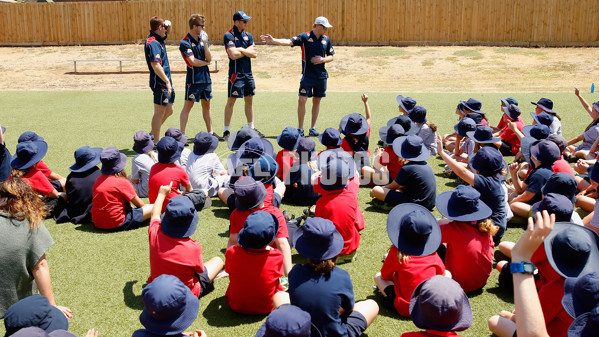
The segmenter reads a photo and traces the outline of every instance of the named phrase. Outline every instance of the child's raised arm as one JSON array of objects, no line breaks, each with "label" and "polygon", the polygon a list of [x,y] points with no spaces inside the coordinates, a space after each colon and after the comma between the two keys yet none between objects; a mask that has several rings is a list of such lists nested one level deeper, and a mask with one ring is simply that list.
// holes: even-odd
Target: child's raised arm
[{"label": "child's raised arm", "polygon": [[362,94],[361,98],[364,103],[365,113],[367,122],[370,128],[371,124],[371,120],[372,116],[371,115],[371,111],[368,102],[368,95],[364,93],[365,94]]},{"label": "child's raised arm", "polygon": [[172,184],[172,180],[169,185],[161,185],[156,199],[151,212],[151,221],[155,220],[160,219],[162,207],[164,201],[166,197],[171,191],[173,183]]}]

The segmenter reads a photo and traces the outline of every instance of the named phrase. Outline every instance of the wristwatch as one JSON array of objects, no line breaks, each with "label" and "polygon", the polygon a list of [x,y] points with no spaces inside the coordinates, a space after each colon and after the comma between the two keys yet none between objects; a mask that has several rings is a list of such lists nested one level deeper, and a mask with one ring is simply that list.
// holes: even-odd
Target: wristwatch
[{"label": "wristwatch", "polygon": [[534,274],[536,270],[536,269],[535,265],[533,263],[529,262],[521,262],[519,263],[510,263],[510,271],[513,275],[515,273]]}]

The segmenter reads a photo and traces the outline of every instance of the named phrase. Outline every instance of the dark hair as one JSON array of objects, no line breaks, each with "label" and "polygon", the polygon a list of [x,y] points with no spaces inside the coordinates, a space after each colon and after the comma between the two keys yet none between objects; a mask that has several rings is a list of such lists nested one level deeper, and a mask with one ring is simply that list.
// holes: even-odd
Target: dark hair
[{"label": "dark hair", "polygon": [[330,275],[331,271],[335,268],[337,261],[337,257],[336,257],[326,260],[317,260],[307,259],[307,264],[308,268],[312,270],[313,272],[321,274]]},{"label": "dark hair", "polygon": [[591,122],[585,129],[584,131],[586,132],[587,131],[592,127],[598,124],[599,124],[599,118],[597,118]]},{"label": "dark hair", "polygon": [[432,132],[436,132],[437,130],[437,126],[431,122],[429,121],[426,122],[426,124],[434,131]]},{"label": "dark hair", "polygon": [[199,14],[192,14],[189,20],[189,26],[191,30],[195,25],[199,26],[205,23],[206,19],[203,15]]},{"label": "dark hair", "polygon": [[157,16],[155,16],[151,18],[150,23],[150,29],[154,31],[158,30],[163,23],[164,23],[164,19],[161,18]]}]

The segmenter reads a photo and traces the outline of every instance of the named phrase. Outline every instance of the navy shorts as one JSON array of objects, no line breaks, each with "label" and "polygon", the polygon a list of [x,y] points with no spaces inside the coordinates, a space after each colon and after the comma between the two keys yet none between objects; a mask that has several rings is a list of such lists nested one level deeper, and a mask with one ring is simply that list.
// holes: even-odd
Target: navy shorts
[{"label": "navy shorts", "polygon": [[353,311],[347,315],[341,316],[341,320],[345,325],[347,329],[348,335],[350,337],[357,337],[361,336],[368,326],[366,318],[360,313],[356,311]]},{"label": "navy shorts", "polygon": [[247,96],[251,96],[255,95],[255,83],[252,75],[243,75],[239,78],[238,74],[234,74],[229,78],[228,85],[228,97],[241,98]]},{"label": "navy shorts", "polygon": [[384,290],[384,294],[387,295],[382,297],[382,302],[383,306],[392,311],[396,311],[394,304],[396,295],[394,285],[388,285]]},{"label": "navy shorts", "polygon": [[165,88],[159,87],[155,88],[153,88],[154,104],[158,105],[167,106],[173,104],[175,99],[175,91],[173,87],[170,97],[168,95],[168,90],[164,87]]},{"label": "navy shorts", "polygon": [[195,272],[195,274],[199,281],[201,289],[198,297],[202,297],[210,292],[214,289],[214,285],[213,284],[210,280],[208,275],[208,271],[206,267],[204,267],[204,272],[200,273]]},{"label": "navy shorts", "polygon": [[393,206],[404,203],[410,203],[412,202],[410,198],[409,198],[402,192],[394,190],[390,190],[386,196],[384,201],[390,205],[394,205]]},{"label": "navy shorts", "polygon": [[120,225],[116,227],[111,229],[106,229],[109,231],[119,231],[130,230],[135,229],[143,225],[143,208],[139,207],[140,208],[132,208],[126,215],[124,222]]},{"label": "navy shorts", "polygon": [[185,101],[200,102],[201,99],[208,100],[212,99],[212,93],[211,84],[209,83],[207,84],[204,83],[200,84],[190,84],[186,85],[185,96]]},{"label": "navy shorts", "polygon": [[305,78],[305,77],[300,81],[299,96],[316,97],[326,97],[327,79],[319,79]]}]

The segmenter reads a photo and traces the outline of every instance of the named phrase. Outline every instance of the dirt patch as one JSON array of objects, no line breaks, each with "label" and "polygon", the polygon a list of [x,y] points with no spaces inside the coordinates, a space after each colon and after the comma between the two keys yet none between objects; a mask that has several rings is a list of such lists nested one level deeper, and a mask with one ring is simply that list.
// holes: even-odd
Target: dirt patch
[{"label": "dirt patch", "polygon": [[[573,86],[590,87],[591,82],[599,81],[599,60],[596,48],[523,48],[501,47],[436,47],[336,47],[335,61],[326,65],[330,75],[328,86],[330,91],[457,92],[557,92],[570,91]],[[13,48],[0,48],[0,67],[12,90],[146,90],[148,85],[148,71],[145,62],[124,62],[122,67],[124,72],[120,74],[118,62],[104,63],[100,62],[78,63],[78,73],[73,73],[73,63],[68,59],[110,59],[121,58],[144,59],[143,45],[132,45]],[[260,45],[258,58],[252,64],[258,91],[297,91],[301,70],[300,49]],[[218,63],[219,72],[212,73],[213,91],[225,91],[228,65],[226,54],[222,46],[213,46],[213,57],[225,59]],[[175,89],[182,88],[185,80],[185,63],[176,61],[172,63]],[[166,46],[170,59],[181,59],[178,46]]]}]

